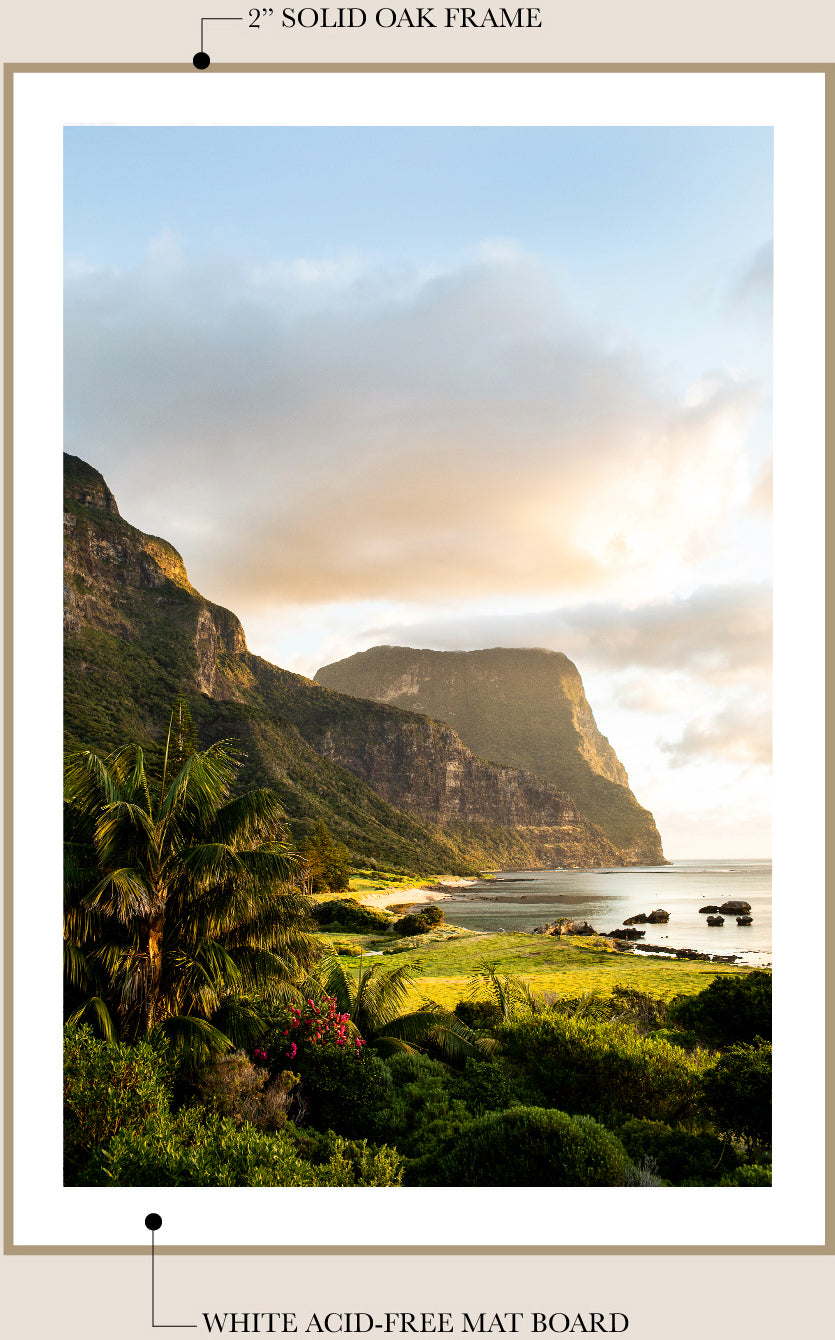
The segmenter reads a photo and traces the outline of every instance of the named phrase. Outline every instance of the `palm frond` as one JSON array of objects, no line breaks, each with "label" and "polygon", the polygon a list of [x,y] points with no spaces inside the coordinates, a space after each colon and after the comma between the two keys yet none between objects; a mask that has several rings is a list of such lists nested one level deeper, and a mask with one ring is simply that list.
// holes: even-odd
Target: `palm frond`
[{"label": "palm frond", "polygon": [[65,1022],[75,1026],[81,1023],[90,1023],[95,1031],[108,1042],[118,1042],[118,1035],[113,1019],[106,1003],[101,997],[95,996],[88,999],[81,1007],[70,1014]]},{"label": "palm frond", "polygon": [[93,980],[93,974],[91,966],[83,949],[69,941],[65,941],[63,951],[64,973],[65,979],[72,987],[83,990],[89,988]]},{"label": "palm frond", "polygon": [[239,844],[258,844],[265,841],[274,841],[285,838],[286,832],[284,812],[275,793],[266,789],[252,791],[228,801],[219,807],[212,821],[212,832],[217,840],[230,845]]},{"label": "palm frond", "polygon": [[173,1052],[189,1055],[197,1063],[204,1062],[219,1054],[223,1054],[233,1049],[234,1044],[227,1034],[204,1019],[195,1016],[183,1015],[172,1015],[161,1021],[156,1031],[167,1040]]},{"label": "palm frond", "polygon": [[239,1020],[233,1031],[240,1035],[254,1015],[245,1001],[251,989],[267,1000],[290,999],[321,953],[307,904],[298,886],[299,857],[290,849],[279,799],[267,789],[232,798],[231,789],[240,765],[239,751],[227,740],[200,751],[186,704],[181,700],[172,712],[164,751],[130,744],[103,757],[88,750],[68,755],[65,771],[65,927],[68,1005],[76,1008],[78,991],[93,991],[128,1037],[139,1036],[160,1020],[177,1043],[207,1053],[230,1045],[228,1035],[208,1022],[224,1011]]},{"label": "palm frond", "polygon": [[151,908],[151,898],[141,876],[133,869],[119,869],[109,873],[84,897],[84,905],[113,917],[123,924],[147,915]]},{"label": "palm frond", "polygon": [[[389,1036],[403,1039],[414,1047],[432,1044],[438,1049],[446,1060],[453,1064],[461,1064],[468,1057],[483,1053],[476,1035],[454,1015],[437,1007],[426,1007],[392,1021],[386,1031]],[[373,1045],[377,1046],[376,1038]]]}]

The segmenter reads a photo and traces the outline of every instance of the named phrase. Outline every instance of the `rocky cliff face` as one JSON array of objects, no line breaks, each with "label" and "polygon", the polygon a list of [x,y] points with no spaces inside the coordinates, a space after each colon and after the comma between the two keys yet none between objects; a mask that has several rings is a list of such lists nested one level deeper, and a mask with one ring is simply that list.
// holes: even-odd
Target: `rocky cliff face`
[{"label": "rocky cliff face", "polygon": [[446,652],[383,645],[318,670],[315,681],[335,690],[421,712],[450,723],[468,747],[485,758],[533,773],[571,796],[581,814],[603,831],[624,864],[655,864],[664,861],[661,842],[651,814],[638,804],[629,787],[627,773],[606,737],[599,732],[577,668],[565,655],[542,649],[492,649],[468,652]]},{"label": "rocky cliff face", "polygon": [[191,644],[195,661],[195,687],[201,692],[222,697],[239,698],[240,685],[223,671],[223,656],[238,656],[247,650],[243,627],[234,614],[203,599],[190,583],[181,555],[166,541],[139,531],[120,518],[116,501],[100,474],[78,458],[65,455],[64,550],[64,634],[69,639],[86,629],[95,629],[128,642],[142,642],[156,613],[160,620],[169,620]]},{"label": "rocky cliff face", "polygon": [[423,869],[461,869],[489,865],[617,865],[618,851],[559,788],[530,772],[486,763],[467,748],[452,727],[392,706],[359,701],[278,668],[249,652],[240,622],[232,613],[205,600],[192,586],[179,553],[163,540],[143,534],[124,521],[103,478],[78,458],[65,456],[65,724],[68,744],[109,749],[127,739],[155,739],[164,727],[173,697],[182,692],[190,701],[202,742],[233,736],[242,740],[249,758],[242,779],[246,785],[267,784],[279,791],[297,837],[310,830],[320,818],[360,857]]}]

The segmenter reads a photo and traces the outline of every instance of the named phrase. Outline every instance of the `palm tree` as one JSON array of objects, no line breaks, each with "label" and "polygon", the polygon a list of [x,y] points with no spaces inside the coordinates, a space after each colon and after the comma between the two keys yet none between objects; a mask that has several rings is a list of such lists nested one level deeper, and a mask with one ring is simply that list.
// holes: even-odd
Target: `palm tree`
[{"label": "palm tree", "polygon": [[400,1051],[416,1051],[428,1044],[436,1046],[446,1059],[454,1063],[483,1050],[474,1034],[454,1015],[433,1004],[424,1004],[422,1008],[403,1013],[418,967],[409,962],[386,972],[380,963],[365,965],[361,957],[356,977],[345,965],[343,959],[335,958],[329,964],[324,977],[324,986],[328,995],[336,1000],[338,1010],[350,1014],[352,1024],[371,1047],[384,1054]]},{"label": "palm tree", "polygon": [[538,1014],[547,1008],[544,998],[532,989],[525,979],[513,974],[500,975],[498,969],[498,962],[487,961],[478,965],[478,970],[470,980],[470,999],[477,1000],[485,990],[491,1003],[497,1009],[502,1022],[509,1022],[526,1013]]},{"label": "palm tree", "polygon": [[257,1028],[248,992],[277,995],[311,966],[318,952],[305,898],[293,881],[300,864],[287,840],[278,799],[268,789],[233,797],[230,791],[240,762],[229,741],[198,751],[188,711],[179,703],[172,715],[164,749],[146,754],[138,744],[127,745],[103,758],[88,750],[69,755],[65,769],[65,959],[73,1017],[94,1019],[105,1036],[141,1037],[158,1028],[196,1050],[224,1050]]}]

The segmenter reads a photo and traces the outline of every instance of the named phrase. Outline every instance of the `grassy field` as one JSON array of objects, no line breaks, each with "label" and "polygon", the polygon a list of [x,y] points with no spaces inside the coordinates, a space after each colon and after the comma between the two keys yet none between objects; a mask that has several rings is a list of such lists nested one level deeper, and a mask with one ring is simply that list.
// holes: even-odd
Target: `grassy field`
[{"label": "grassy field", "polygon": [[[459,931],[457,938],[433,938],[436,933],[408,941],[345,933],[321,936],[329,946],[348,943],[372,952],[404,946],[405,952],[370,959],[392,967],[407,961],[421,967],[412,996],[415,1004],[425,997],[449,1007],[470,994],[469,980],[485,962],[496,963],[499,973],[523,976],[536,991],[552,992],[562,996],[574,996],[593,990],[607,995],[615,986],[626,986],[668,997],[699,992],[716,976],[751,972],[749,968],[685,961],[652,959],[616,951],[599,940]],[[359,970],[360,958],[345,959],[346,964]],[[455,933],[454,927],[445,927],[445,934]]]},{"label": "grassy field", "polygon": [[[433,882],[431,878],[413,874],[400,874],[383,871],[360,870],[352,873],[348,893],[360,897],[366,894],[393,891],[400,889],[421,887]],[[332,893],[327,897],[334,897]]]}]

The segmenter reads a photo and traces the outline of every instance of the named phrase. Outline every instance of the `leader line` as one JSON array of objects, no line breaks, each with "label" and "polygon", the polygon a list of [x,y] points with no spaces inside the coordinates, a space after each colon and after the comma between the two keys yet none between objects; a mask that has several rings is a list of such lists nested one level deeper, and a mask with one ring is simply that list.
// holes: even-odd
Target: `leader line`
[{"label": "leader line", "polygon": [[196,1329],[197,1323],[158,1323],[155,1319],[155,1231],[162,1226],[161,1216],[156,1213],[149,1213],[145,1219],[145,1225],[151,1232],[151,1322],[152,1328],[181,1329],[185,1328]]},{"label": "leader line", "polygon": [[195,55],[192,62],[196,69],[202,70],[208,68],[210,63],[210,59],[204,48],[204,26],[205,22],[224,21],[243,21],[243,16],[208,16],[206,17],[201,17],[200,23],[201,27],[200,42],[200,49]]}]

